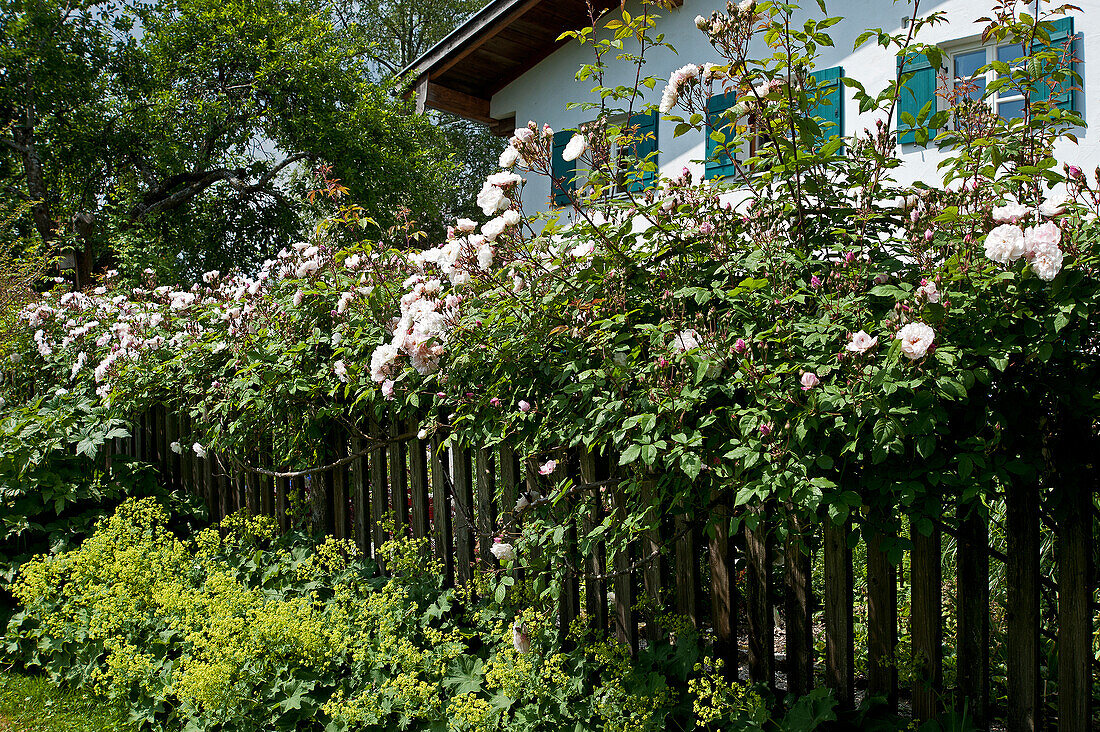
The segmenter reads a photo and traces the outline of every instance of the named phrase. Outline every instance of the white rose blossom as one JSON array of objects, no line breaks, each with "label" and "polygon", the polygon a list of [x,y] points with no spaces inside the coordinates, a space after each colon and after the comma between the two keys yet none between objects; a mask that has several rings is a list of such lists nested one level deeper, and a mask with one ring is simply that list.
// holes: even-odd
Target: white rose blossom
[{"label": "white rose blossom", "polygon": [[573,161],[578,159],[587,149],[587,138],[582,134],[574,134],[567,144],[562,154],[562,158],[566,161]]},{"label": "white rose blossom", "polygon": [[1003,264],[1009,264],[1025,254],[1024,234],[1020,227],[1012,224],[1003,224],[990,231],[985,240],[985,254],[990,260]]},{"label": "white rose blossom", "polygon": [[902,341],[900,350],[911,360],[917,360],[925,356],[933,344],[935,333],[931,327],[921,322],[913,322],[904,326],[898,331],[896,338]]},{"label": "white rose blossom", "polygon": [[857,353],[864,353],[874,347],[878,342],[878,338],[869,336],[865,331],[861,330],[852,335],[850,342],[846,346],[846,350]]}]

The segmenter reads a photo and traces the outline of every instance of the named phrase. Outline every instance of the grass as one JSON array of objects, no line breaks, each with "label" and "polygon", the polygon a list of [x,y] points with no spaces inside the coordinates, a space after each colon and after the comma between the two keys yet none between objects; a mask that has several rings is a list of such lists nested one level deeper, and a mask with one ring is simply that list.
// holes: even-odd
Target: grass
[{"label": "grass", "polygon": [[0,732],[128,732],[134,728],[124,723],[122,716],[104,705],[103,701],[82,690],[60,688],[45,677],[21,674],[8,667],[0,666]]}]

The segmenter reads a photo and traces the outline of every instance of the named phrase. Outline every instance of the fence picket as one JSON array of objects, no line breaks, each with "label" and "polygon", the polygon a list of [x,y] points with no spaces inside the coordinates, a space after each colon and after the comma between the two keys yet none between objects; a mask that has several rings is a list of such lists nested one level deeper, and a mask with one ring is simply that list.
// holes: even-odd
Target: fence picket
[{"label": "fence picket", "polygon": [[645,619],[646,638],[653,644],[666,636],[666,630],[660,627],[655,614],[664,607],[663,598],[665,575],[661,555],[663,541],[660,522],[663,519],[655,514],[657,478],[651,475],[643,480],[641,486],[641,502],[648,508],[643,522],[650,526],[642,532],[641,548],[644,565],[642,570],[644,587],[647,600],[647,609]]},{"label": "fence picket", "polygon": [[[429,536],[431,519],[429,508],[430,503],[428,486],[426,441],[414,438],[409,442],[409,471],[411,506],[410,517],[413,536],[419,539]],[[418,429],[416,420],[410,420],[405,428],[411,433],[415,433]]]},{"label": "fence picket", "polygon": [[1009,486],[1007,492],[1007,601],[1006,614],[1007,636],[1007,731],[1019,732],[1039,729],[1041,708],[1039,664],[1040,660],[1039,633],[1040,622],[1039,605],[1039,519],[1038,482],[1016,479]]},{"label": "fence picket", "polygon": [[709,534],[708,557],[711,574],[711,604],[715,638],[714,656],[723,662],[722,672],[727,679],[736,680],[738,676],[737,603],[736,573],[734,564],[736,553],[734,549],[730,528],[731,515],[728,498],[720,501],[713,511],[713,523]]},{"label": "fence picket", "polygon": [[438,435],[433,436],[430,456],[435,555],[443,568],[444,585],[449,587],[454,586],[455,578],[453,543],[453,534],[451,518],[450,493],[444,472],[444,467],[450,459],[448,449],[444,446],[442,436]]},{"label": "fence picket", "polygon": [[677,613],[685,617],[693,627],[698,627],[700,620],[696,602],[699,585],[699,577],[694,534],[690,523],[684,515],[676,515],[674,525],[677,538],[675,550],[675,565],[677,604]]},{"label": "fence picket", "polygon": [[[589,627],[596,631],[598,639],[608,631],[608,601],[605,583],[596,578],[606,572],[606,547],[602,540],[590,541],[585,567],[587,574],[585,580],[584,605]],[[582,529],[584,537],[588,537],[595,528],[603,523],[604,515],[602,488],[595,488],[589,492],[585,499],[586,507]],[[602,470],[599,456],[594,451],[582,450],[580,454],[580,477],[587,485],[599,482],[606,470]]]},{"label": "fence picket", "polygon": [[496,533],[495,487],[495,461],[492,449],[481,448],[477,450],[475,458],[475,472],[477,517],[477,536],[478,556],[482,566],[488,568],[496,567],[497,563],[491,551],[494,537]]},{"label": "fence picket", "polygon": [[[370,531],[373,548],[372,554],[382,567],[379,551],[386,538],[384,523],[389,510],[386,456],[385,450],[381,447],[369,451],[368,458],[371,504]],[[382,430],[376,421],[372,419],[370,423],[370,437],[376,441],[385,439]]]},{"label": "fence picket", "polygon": [[[942,612],[941,539],[939,526],[933,522],[927,536],[920,526],[921,520],[914,518],[911,532],[912,549],[911,558],[911,605],[910,632],[916,673],[912,691],[914,717],[922,722],[933,719],[938,715],[942,693]],[[928,516],[940,515],[934,506],[928,505]]]},{"label": "fence picket", "polygon": [[[638,626],[634,609],[635,599],[635,584],[632,570],[631,545],[628,544],[619,548],[612,559],[614,574],[612,584],[615,595],[615,612],[614,617],[616,638],[622,643],[629,646],[633,655],[638,652]],[[625,498],[619,485],[612,484],[613,507],[619,520],[626,520],[627,508],[625,504]]]},{"label": "fence picket", "polygon": [[[332,508],[333,514],[333,536],[338,539],[348,539],[353,537],[353,532],[349,520],[352,514],[349,510],[348,469],[346,464],[332,468],[333,502]],[[348,436],[343,427],[335,427],[332,433],[330,461],[335,462],[345,459],[349,453]]]},{"label": "fence picket", "polygon": [[1058,534],[1058,728],[1060,732],[1083,732],[1091,727],[1092,680],[1095,674],[1090,672],[1093,661],[1092,646],[1091,580],[1092,514],[1092,490],[1088,483],[1096,480],[1086,478],[1086,484],[1074,486]]},{"label": "fence picket", "polygon": [[898,624],[897,601],[897,566],[890,561],[887,550],[896,540],[895,534],[886,528],[891,519],[885,510],[876,507],[873,511],[873,520],[866,533],[867,577],[868,671],[868,691],[870,695],[885,697],[889,712],[896,712],[898,701],[898,679],[895,653],[897,645]]},{"label": "fence picket", "polygon": [[801,696],[807,693],[814,687],[812,627],[812,593],[811,554],[807,543],[810,538],[806,520],[792,513],[789,518],[785,557],[785,573],[786,577],[785,600],[787,671],[788,692]]},{"label": "fence picket", "polygon": [[456,550],[456,582],[461,585],[471,585],[473,578],[474,548],[475,532],[473,490],[470,462],[470,450],[454,444],[451,450],[451,473],[454,492],[452,499],[454,503],[454,530]]},{"label": "fence picket", "polygon": [[[770,690],[775,688],[774,618],[771,601],[771,556],[769,544],[769,523],[763,508],[758,508],[753,511],[754,516],[746,518],[744,529],[747,562],[746,581],[746,597],[748,628],[748,653],[749,675],[752,681],[765,684]],[[753,517],[757,520],[755,528],[751,526]]]},{"label": "fence picket", "polygon": [[838,524],[828,518],[824,522],[824,557],[825,573],[824,606],[826,642],[826,684],[834,690],[840,709],[847,710],[854,707],[854,631],[852,555],[848,541],[850,523]]},{"label": "fence picket", "polygon": [[977,506],[970,509],[960,506],[957,511],[959,528],[958,547],[958,591],[957,657],[959,700],[979,728],[985,729],[988,721],[989,695],[989,559],[987,551],[989,536],[987,521]]},{"label": "fence picket", "polygon": [[388,461],[388,473],[390,484],[390,495],[393,512],[394,528],[396,536],[404,536],[408,534],[409,520],[409,506],[407,448],[406,443],[398,439],[401,435],[401,424],[396,420],[390,419],[388,432],[390,440],[386,450]]}]

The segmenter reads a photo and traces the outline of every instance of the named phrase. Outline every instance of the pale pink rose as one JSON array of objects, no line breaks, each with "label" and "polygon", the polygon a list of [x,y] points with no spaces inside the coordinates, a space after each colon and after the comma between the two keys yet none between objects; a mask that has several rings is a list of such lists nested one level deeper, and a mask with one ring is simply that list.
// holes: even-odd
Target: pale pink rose
[{"label": "pale pink rose", "polygon": [[816,374],[812,372],[805,372],[800,379],[801,384],[804,391],[811,389],[819,385],[820,381]]},{"label": "pale pink rose", "polygon": [[985,254],[990,260],[1003,264],[1007,264],[1023,256],[1025,252],[1024,236],[1023,232],[1019,226],[1008,224],[1003,224],[990,231],[985,240]]},{"label": "pale pink rose", "polygon": [[524,413],[530,412],[531,408],[530,403],[524,400],[520,400],[518,404],[519,410]]},{"label": "pale pink rose", "polygon": [[396,397],[394,395],[395,389],[395,383],[393,379],[386,379],[381,386],[381,392],[386,400],[392,400]]},{"label": "pale pink rose", "polygon": [[746,351],[748,347],[746,341],[742,338],[738,338],[734,345],[734,349],[737,353],[742,354]]},{"label": "pale pink rose", "polygon": [[1043,244],[1035,250],[1030,259],[1030,265],[1033,272],[1041,279],[1045,281],[1052,281],[1062,269],[1063,261],[1063,253],[1057,245]]},{"label": "pale pink rose", "polygon": [[992,216],[993,220],[999,223],[1017,223],[1028,215],[1028,208],[1018,203],[1010,203],[1004,206],[993,207],[992,212]]},{"label": "pale pink rose", "polygon": [[1061,237],[1061,232],[1058,226],[1053,222],[1049,221],[1041,225],[1030,227],[1024,232],[1024,240],[1025,256],[1030,260],[1038,249],[1047,246],[1059,247]]},{"label": "pale pink rose", "polygon": [[516,557],[512,544],[504,542],[499,538],[495,538],[491,551],[498,561],[514,561]]},{"label": "pale pink rose", "polygon": [[850,341],[846,346],[847,350],[853,352],[864,353],[878,344],[878,337],[871,338],[866,332],[861,330],[853,334]]},{"label": "pale pink rose", "polygon": [[558,462],[554,460],[550,460],[540,466],[539,471],[540,475],[546,476],[552,474],[556,470]]},{"label": "pale pink rose", "polygon": [[917,360],[926,355],[934,340],[934,330],[926,324],[918,322],[914,322],[906,325],[899,330],[895,338],[902,340],[901,351],[911,360]]},{"label": "pale pink rose", "polygon": [[922,284],[916,291],[917,297],[925,299],[928,303],[939,303],[941,299],[941,295],[934,281],[926,280],[922,280]]}]

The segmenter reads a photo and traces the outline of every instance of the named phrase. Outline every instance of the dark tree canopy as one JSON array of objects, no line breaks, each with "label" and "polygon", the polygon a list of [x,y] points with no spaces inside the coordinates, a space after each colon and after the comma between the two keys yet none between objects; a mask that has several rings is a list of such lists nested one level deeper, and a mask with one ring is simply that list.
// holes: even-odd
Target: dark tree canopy
[{"label": "dark tree canopy", "polygon": [[131,268],[151,266],[176,279],[187,279],[206,269],[247,268],[275,250],[307,235],[316,212],[304,203],[317,169],[326,164],[370,217],[385,227],[402,207],[412,208],[421,224],[437,226],[455,204],[457,158],[446,132],[414,113],[375,72],[379,34],[320,0],[169,0],[152,4],[110,0],[0,0],[0,181],[7,199],[33,203],[23,227],[53,251],[73,248],[81,286],[95,268],[121,262]]}]

